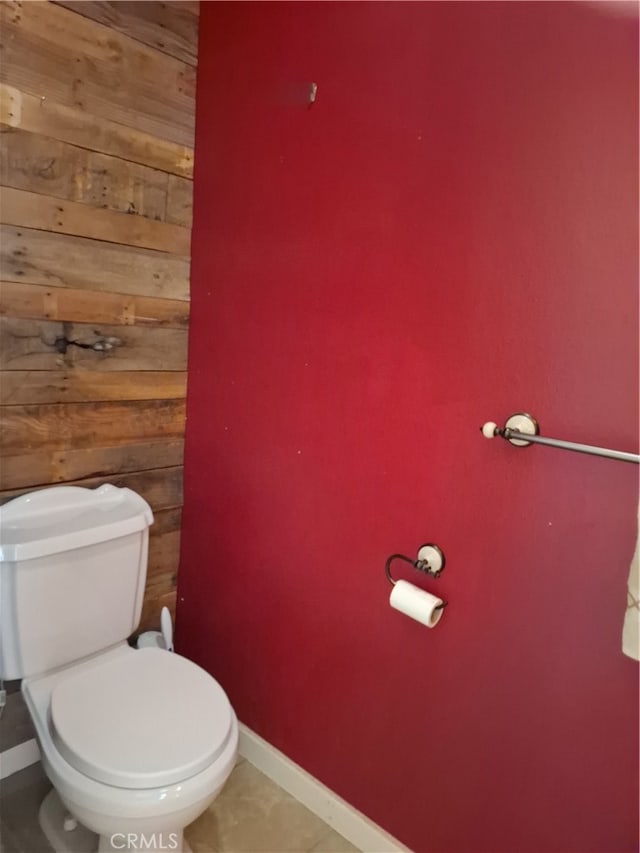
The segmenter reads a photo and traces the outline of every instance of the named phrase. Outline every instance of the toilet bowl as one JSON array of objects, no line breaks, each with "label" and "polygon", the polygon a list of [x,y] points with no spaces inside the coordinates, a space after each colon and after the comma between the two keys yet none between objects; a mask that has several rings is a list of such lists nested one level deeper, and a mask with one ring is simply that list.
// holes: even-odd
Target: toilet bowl
[{"label": "toilet bowl", "polygon": [[[126,643],[58,671],[23,681],[23,694],[36,729],[45,771],[69,813],[99,837],[99,851],[146,849],[182,850],[182,830],[206,809],[225,783],[237,758],[238,730],[236,717],[222,689],[210,675],[183,657],[156,649],[133,650]],[[56,848],[65,834],[56,833],[57,838],[48,838]],[[52,834],[49,826],[42,825],[46,835]]]}]

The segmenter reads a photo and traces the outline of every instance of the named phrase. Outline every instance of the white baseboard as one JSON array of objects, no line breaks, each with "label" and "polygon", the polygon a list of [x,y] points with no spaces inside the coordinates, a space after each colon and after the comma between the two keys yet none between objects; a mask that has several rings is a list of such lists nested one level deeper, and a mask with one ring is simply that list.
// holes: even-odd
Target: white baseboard
[{"label": "white baseboard", "polygon": [[240,723],[239,753],[248,761],[329,825],[358,849],[367,853],[406,853],[409,849],[378,826],[266,741],[244,725]]},{"label": "white baseboard", "polygon": [[5,778],[26,768],[40,760],[39,748],[35,739],[31,739],[8,749],[0,753],[0,780]]}]

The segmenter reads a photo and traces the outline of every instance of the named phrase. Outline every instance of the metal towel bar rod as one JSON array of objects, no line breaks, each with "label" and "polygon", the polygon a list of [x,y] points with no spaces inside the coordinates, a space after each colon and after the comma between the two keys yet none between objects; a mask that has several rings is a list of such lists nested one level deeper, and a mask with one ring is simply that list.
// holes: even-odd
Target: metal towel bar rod
[{"label": "metal towel bar rod", "polygon": [[533,443],[575,452],[604,457],[634,464],[640,464],[640,455],[632,453],[601,447],[544,437],[538,434],[539,427],[536,419],[525,413],[516,413],[508,418],[503,428],[499,428],[494,422],[487,423],[480,429],[486,438],[492,438],[497,435],[509,441],[516,446],[526,446]]},{"label": "metal towel bar rod", "polygon": [[561,440],[539,436],[528,436],[515,430],[505,429],[504,433],[504,437],[508,439],[513,438],[519,438],[530,442],[566,450],[605,457],[637,464],[640,462],[640,456],[632,453],[606,448]]}]

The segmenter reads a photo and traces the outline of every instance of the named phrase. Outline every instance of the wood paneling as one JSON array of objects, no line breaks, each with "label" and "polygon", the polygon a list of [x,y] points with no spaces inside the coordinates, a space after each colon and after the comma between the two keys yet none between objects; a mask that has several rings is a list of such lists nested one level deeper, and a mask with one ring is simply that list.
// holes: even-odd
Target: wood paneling
[{"label": "wood paneling", "polygon": [[0,405],[22,405],[67,402],[91,402],[121,400],[180,399],[186,396],[186,372],[176,371],[127,371],[100,373],[91,370],[72,368],[68,370],[17,370],[0,372]]},{"label": "wood paneling", "polygon": [[[163,468],[124,474],[114,473],[104,476],[73,480],[66,484],[94,489],[107,482],[119,487],[128,487],[142,496],[150,505],[153,509],[154,513],[160,510],[182,507],[183,497],[183,469],[182,466]],[[29,492],[34,488],[33,487],[7,490],[0,493],[0,503]]]},{"label": "wood paneling", "polygon": [[[0,184],[66,200],[164,221],[168,204],[168,183],[171,176],[162,171],[114,157],[95,152],[42,135],[4,126],[0,131]],[[168,220],[189,227],[191,223],[174,219]],[[191,181],[175,176],[177,181],[183,181],[191,189]]]},{"label": "wood paneling", "polygon": [[57,0],[57,4],[104,24],[149,46],[192,65],[196,65],[197,51],[197,35],[198,19],[184,2],[165,2],[159,3],[118,1],[120,2],[100,2],[100,0],[74,0],[67,2]]},{"label": "wood paneling", "polygon": [[174,299],[189,299],[189,263],[187,259],[159,252],[27,228],[2,225],[0,229],[0,270],[4,279],[52,286],[135,294]]},{"label": "wood paneling", "polygon": [[194,68],[111,29],[49,2],[10,0],[0,6],[0,28],[3,34],[4,58],[0,72],[0,81],[38,97],[51,98],[55,101],[122,124],[135,126],[148,134],[186,146],[193,145],[195,75]]},{"label": "wood paneling", "polygon": [[38,97],[0,82],[0,124],[13,128],[18,128],[65,142],[96,152],[102,152],[134,163],[146,165],[174,174],[193,178],[193,147],[180,145],[156,138],[135,128],[86,113],[82,108],[70,107],[57,102],[52,97]]},{"label": "wood paneling", "polygon": [[193,182],[177,176],[169,175],[168,188],[166,215],[166,221],[190,228],[192,223],[192,209],[193,187]]},{"label": "wood paneling", "polygon": [[148,440],[144,443],[127,444],[123,446],[41,451],[36,451],[25,455],[5,456],[0,469],[0,490],[6,490],[41,484],[63,483],[81,478],[109,475],[156,468],[176,466],[182,464],[184,445],[183,439]]},{"label": "wood paneling", "polygon": [[135,489],[151,504],[154,514],[142,627],[157,623],[161,606],[174,607],[179,556],[189,285],[197,3],[94,3],[0,2],[0,141],[0,402],[1,432],[0,503],[35,488],[64,483],[94,488],[106,482]]},{"label": "wood paneling", "polygon": [[174,531],[179,531],[181,528],[181,521],[182,509],[179,507],[171,509],[165,509],[155,513],[154,518],[154,523],[150,531],[151,537],[164,533]]},{"label": "wood paneling", "polygon": [[[131,326],[116,326],[92,324],[44,322],[5,317],[0,319],[0,370],[58,370],[63,367],[96,371],[184,371],[186,367],[187,331],[175,329],[156,329]],[[60,352],[55,343],[61,339],[74,342],[66,346],[66,352]],[[85,347],[100,346],[107,339],[112,348],[105,351]]]},{"label": "wood paneling", "polygon": [[151,597],[155,597],[172,592],[176,585],[177,567],[179,559],[180,537],[180,531],[176,530],[151,537],[149,545],[149,564],[150,570],[147,577],[147,592]]},{"label": "wood paneling", "polygon": [[148,401],[118,401],[87,403],[63,403],[48,405],[18,406],[6,406],[3,410],[3,427],[0,436],[0,454],[8,456],[20,454],[24,451],[61,450],[69,447],[76,449],[101,447],[137,442],[142,435],[146,440],[169,437],[180,438],[184,431],[184,400],[152,400]]},{"label": "wood paneling", "polygon": [[149,565],[143,610],[142,624],[158,625],[161,608],[167,605],[175,616],[175,573],[174,568],[178,565],[181,522],[181,508],[162,510],[154,514],[154,523],[151,529],[149,552]]},{"label": "wood paneling", "polygon": [[13,188],[6,187],[3,191],[0,209],[0,221],[5,224],[82,237],[124,245],[152,249],[179,255],[189,254],[191,230],[174,224],[150,220],[144,217],[99,208]]},{"label": "wood paneling", "polygon": [[48,320],[102,323],[126,325],[157,326],[184,329],[188,326],[189,304],[185,301],[53,287],[15,282],[0,282],[0,316],[8,316]]}]

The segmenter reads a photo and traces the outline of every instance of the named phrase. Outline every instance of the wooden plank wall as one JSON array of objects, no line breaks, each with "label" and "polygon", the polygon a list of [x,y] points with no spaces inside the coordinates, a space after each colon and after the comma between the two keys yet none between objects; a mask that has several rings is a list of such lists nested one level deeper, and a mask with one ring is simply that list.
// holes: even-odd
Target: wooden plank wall
[{"label": "wooden plank wall", "polygon": [[179,551],[189,290],[189,274],[198,3],[188,2],[19,2],[0,2],[0,418],[0,501],[49,484],[69,483],[91,487],[107,482],[132,487],[147,499],[155,512],[142,626],[158,624],[161,605],[174,606]]}]

